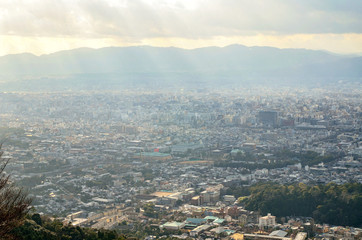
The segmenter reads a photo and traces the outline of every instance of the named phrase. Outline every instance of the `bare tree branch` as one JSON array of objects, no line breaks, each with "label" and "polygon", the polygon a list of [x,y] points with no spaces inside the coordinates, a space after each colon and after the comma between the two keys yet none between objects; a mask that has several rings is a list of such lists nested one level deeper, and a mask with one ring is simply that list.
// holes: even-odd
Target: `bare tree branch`
[{"label": "bare tree branch", "polygon": [[[10,160],[1,158],[4,152],[0,151],[0,239],[7,239],[11,238],[10,233],[14,228],[22,224],[25,216],[28,212],[32,200],[28,197],[27,193],[21,188],[10,182],[10,175],[4,173],[5,168]],[[2,145],[0,144],[0,150]]]}]

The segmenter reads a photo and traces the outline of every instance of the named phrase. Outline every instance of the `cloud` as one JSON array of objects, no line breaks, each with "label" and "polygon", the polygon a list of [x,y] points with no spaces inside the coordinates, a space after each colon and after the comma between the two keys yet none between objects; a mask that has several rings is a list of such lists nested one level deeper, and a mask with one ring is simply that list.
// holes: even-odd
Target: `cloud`
[{"label": "cloud", "polygon": [[323,34],[362,33],[362,1],[348,0],[344,1],[332,0],[287,0],[207,0],[77,0],[1,0],[0,5],[0,35],[51,37],[106,38],[113,37],[122,38],[126,41],[140,42],[144,39],[155,38],[177,38],[198,39],[222,36],[236,36],[266,34],[273,35],[304,34]]}]

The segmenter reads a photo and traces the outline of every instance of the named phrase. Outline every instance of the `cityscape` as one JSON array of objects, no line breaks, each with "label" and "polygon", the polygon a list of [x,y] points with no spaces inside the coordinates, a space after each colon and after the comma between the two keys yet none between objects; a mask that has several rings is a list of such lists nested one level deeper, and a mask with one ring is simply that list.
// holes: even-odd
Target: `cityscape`
[{"label": "cityscape", "polygon": [[314,233],[354,238],[361,235],[361,229],[336,227],[325,222],[319,222],[315,225],[312,216],[283,216],[283,221],[270,214],[245,209],[241,199],[244,197],[232,190],[262,183],[321,185],[330,184],[362,183],[361,149],[361,93],[360,89],[273,89],[259,87],[254,89],[239,89],[212,91],[203,89],[195,90],[136,91],[108,92],[18,93],[5,92],[1,94],[1,132],[3,140],[3,159],[11,159],[6,169],[14,181],[27,188],[33,200],[32,206],[41,214],[53,216],[73,225],[96,228],[132,230],[136,223],[142,223],[144,228],[150,227],[170,231],[179,238],[196,237],[238,236],[238,231],[245,231],[245,237],[256,238],[255,227],[268,228],[273,236],[282,239],[304,239],[312,234],[309,228],[312,223]]},{"label": "cityscape", "polygon": [[0,0],[0,240],[362,240],[362,1],[302,0],[60,0]]}]

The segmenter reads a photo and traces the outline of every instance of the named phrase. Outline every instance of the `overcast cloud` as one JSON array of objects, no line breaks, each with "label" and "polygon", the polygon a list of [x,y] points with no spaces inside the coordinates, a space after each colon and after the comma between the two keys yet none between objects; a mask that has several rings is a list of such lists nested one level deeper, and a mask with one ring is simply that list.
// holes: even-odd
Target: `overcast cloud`
[{"label": "overcast cloud", "polygon": [[223,46],[231,44],[243,44],[249,46],[272,46],[282,48],[298,48],[321,49],[341,53],[362,53],[362,1],[358,0],[0,0],[0,56],[11,53],[31,52],[36,54],[40,54],[81,47],[132,46],[136,45],[173,46],[184,48],[192,48],[208,46]]},{"label": "overcast cloud", "polygon": [[54,37],[60,36],[105,37],[114,36],[137,39],[160,37],[200,38],[216,36],[230,36],[260,34],[260,33],[271,34],[346,33],[362,33],[362,1],[320,0],[252,0],[195,0],[191,1],[183,0],[165,0],[161,1],[149,0],[33,0],[1,0],[0,5],[0,34],[5,35],[38,36]]}]

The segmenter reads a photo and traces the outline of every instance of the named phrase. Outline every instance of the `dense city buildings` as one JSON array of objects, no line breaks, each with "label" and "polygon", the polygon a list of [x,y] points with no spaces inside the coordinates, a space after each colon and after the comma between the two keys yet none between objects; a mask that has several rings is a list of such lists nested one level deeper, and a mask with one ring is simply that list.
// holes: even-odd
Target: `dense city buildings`
[{"label": "dense city buildings", "polygon": [[[12,159],[6,170],[12,175],[12,179],[29,189],[35,209],[42,214],[59,216],[64,222],[75,225],[109,229],[116,228],[123,229],[132,228],[131,223],[142,223],[146,226],[175,231],[175,235],[194,237],[204,234],[209,237],[223,235],[238,237],[240,228],[245,232],[245,239],[258,237],[253,235],[258,227],[269,233],[284,229],[288,235],[283,232],[274,232],[271,239],[293,238],[307,231],[311,216],[284,216],[283,221],[271,215],[263,217],[259,211],[246,210],[240,202],[242,198],[230,191],[236,187],[250,186],[257,183],[272,182],[283,184],[303,183],[308,185],[329,184],[362,183],[361,112],[361,93],[359,89],[343,89],[333,90],[317,89],[297,90],[287,89],[275,90],[260,88],[211,91],[201,89],[193,91],[180,90],[151,92],[145,91],[132,91],[114,92],[0,93],[0,133],[3,140],[3,157]],[[324,222],[313,223],[313,232],[357,236],[359,231],[352,228],[336,230]]]}]

